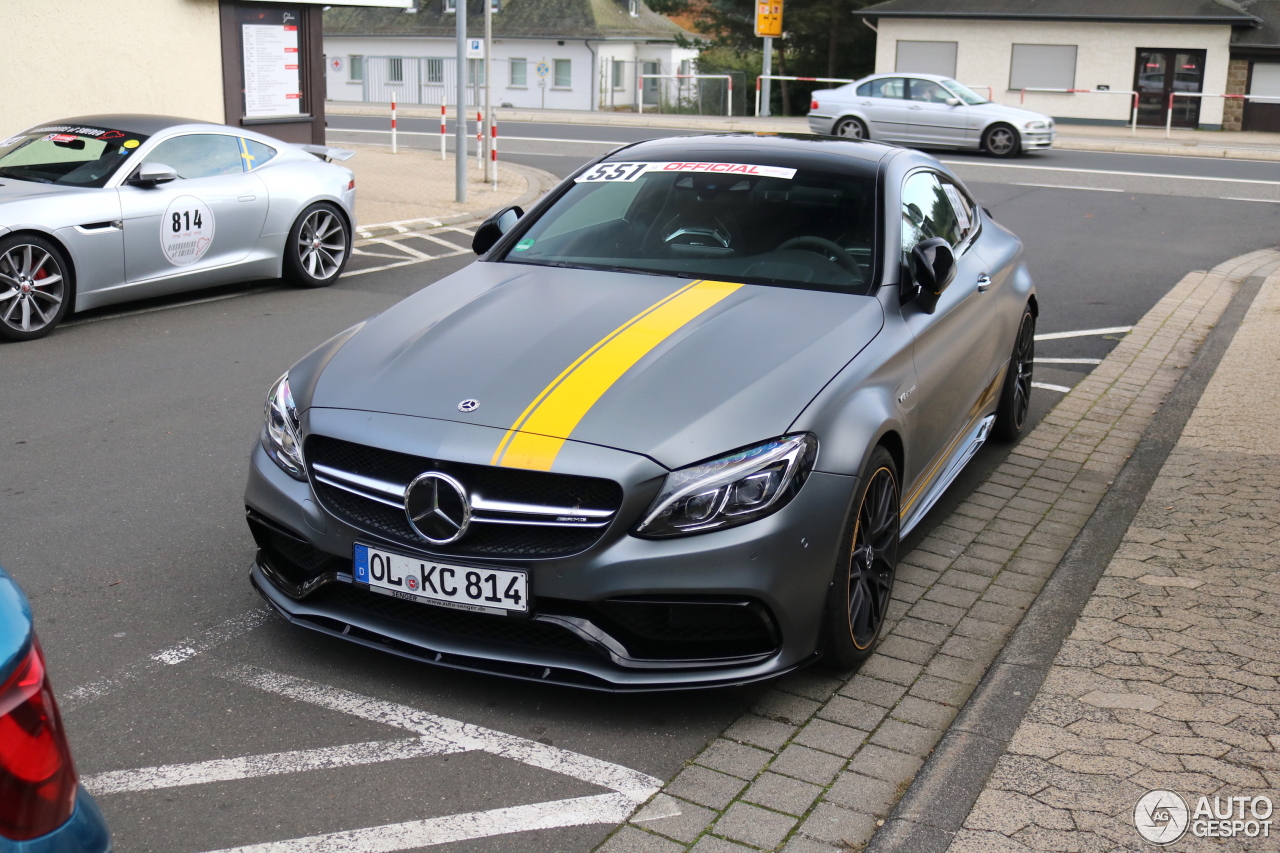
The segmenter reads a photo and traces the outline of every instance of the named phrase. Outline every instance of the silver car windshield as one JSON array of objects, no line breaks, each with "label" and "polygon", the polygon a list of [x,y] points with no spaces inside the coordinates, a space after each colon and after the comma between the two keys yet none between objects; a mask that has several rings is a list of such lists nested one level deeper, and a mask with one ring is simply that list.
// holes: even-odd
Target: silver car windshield
[{"label": "silver car windshield", "polygon": [[954,80],[947,79],[942,81],[943,85],[952,92],[965,103],[969,105],[978,105],[988,103],[988,99],[981,97],[970,89]]},{"label": "silver car windshield", "polygon": [[529,227],[503,258],[505,262],[667,275],[863,294],[871,287],[875,256],[876,214],[874,177],[747,164],[606,162],[588,170]]},{"label": "silver car windshield", "polygon": [[17,180],[77,187],[101,188],[115,172],[148,137],[111,128],[58,125],[49,125],[35,128],[0,142],[0,177]]}]

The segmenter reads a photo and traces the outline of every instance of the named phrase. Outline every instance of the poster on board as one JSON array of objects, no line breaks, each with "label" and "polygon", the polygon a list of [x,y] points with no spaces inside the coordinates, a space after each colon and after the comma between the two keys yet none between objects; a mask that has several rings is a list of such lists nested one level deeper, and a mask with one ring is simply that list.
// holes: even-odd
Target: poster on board
[{"label": "poster on board", "polygon": [[301,115],[301,100],[300,69],[297,24],[242,24],[242,34],[245,102],[245,118],[262,118],[296,116]]}]

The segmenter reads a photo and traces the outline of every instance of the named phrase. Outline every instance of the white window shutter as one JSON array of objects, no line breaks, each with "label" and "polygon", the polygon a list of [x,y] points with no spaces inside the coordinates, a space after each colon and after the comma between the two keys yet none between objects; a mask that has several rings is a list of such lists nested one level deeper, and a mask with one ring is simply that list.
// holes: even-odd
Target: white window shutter
[{"label": "white window shutter", "polygon": [[1013,44],[1009,89],[1013,90],[1028,89],[1075,89],[1077,45],[1055,45]]},{"label": "white window shutter", "polygon": [[925,41],[912,41],[898,40],[897,45],[896,65],[895,72],[936,74],[954,78],[956,71],[957,42]]}]

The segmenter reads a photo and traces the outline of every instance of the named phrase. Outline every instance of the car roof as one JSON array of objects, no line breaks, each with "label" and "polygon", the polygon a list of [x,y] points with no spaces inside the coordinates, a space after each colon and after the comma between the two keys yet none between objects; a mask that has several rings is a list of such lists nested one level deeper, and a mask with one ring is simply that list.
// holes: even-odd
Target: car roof
[{"label": "car roof", "polygon": [[606,159],[616,161],[631,159],[685,161],[696,159],[708,161],[749,162],[746,158],[757,158],[759,165],[777,165],[795,168],[837,168],[843,171],[856,170],[872,173],[879,162],[901,150],[897,147],[875,142],[814,135],[757,133],[721,133],[648,140],[633,144],[607,155]]},{"label": "car roof", "polygon": [[37,127],[49,126],[76,125],[114,129],[145,136],[151,136],[173,127],[187,125],[205,125],[222,128],[226,126],[202,120],[170,116],[139,114],[102,114],[75,117],[40,123]]}]

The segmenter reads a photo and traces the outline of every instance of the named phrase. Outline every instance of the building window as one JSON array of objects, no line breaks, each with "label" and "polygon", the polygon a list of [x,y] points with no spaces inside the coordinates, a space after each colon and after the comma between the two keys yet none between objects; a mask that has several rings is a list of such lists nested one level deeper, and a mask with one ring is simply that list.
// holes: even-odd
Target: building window
[{"label": "building window", "polygon": [[625,75],[625,61],[616,59],[612,61],[612,87],[616,90],[622,90],[626,88]]},{"label": "building window", "polygon": [[468,59],[468,86],[485,85],[485,63],[480,59]]},{"label": "building window", "polygon": [[399,57],[389,57],[388,62],[387,83],[403,83],[403,58]]},{"label": "building window", "polygon": [[444,60],[439,58],[427,58],[425,61],[425,71],[426,77],[425,82],[429,84],[444,84]]},{"label": "building window", "polygon": [[509,64],[509,86],[523,88],[527,87],[527,58],[512,58],[508,60]]},{"label": "building window", "polygon": [[897,45],[896,65],[895,72],[935,74],[955,78],[956,70],[957,42],[925,41],[910,41],[898,40]]},{"label": "building window", "polygon": [[1009,88],[1013,90],[1030,89],[1059,89],[1063,90],[1075,88],[1077,45],[1013,44]]},{"label": "building window", "polygon": [[349,57],[349,80],[352,82],[362,82],[364,75],[364,65],[363,63],[364,57],[359,55],[353,55]]},{"label": "building window", "polygon": [[556,59],[554,62],[554,88],[567,89],[571,88],[571,60],[565,59]]},{"label": "building window", "polygon": [[678,68],[678,75],[687,76],[691,74],[691,64],[690,60],[686,59],[680,61]]},{"label": "building window", "polygon": [[501,11],[501,0],[491,0],[490,4],[492,12],[496,14]]},{"label": "building window", "polygon": [[638,0],[628,0],[628,7],[629,15],[633,17],[638,17]]},{"label": "building window", "polygon": [[456,0],[442,0],[443,4],[443,10],[445,14],[456,13]]}]

